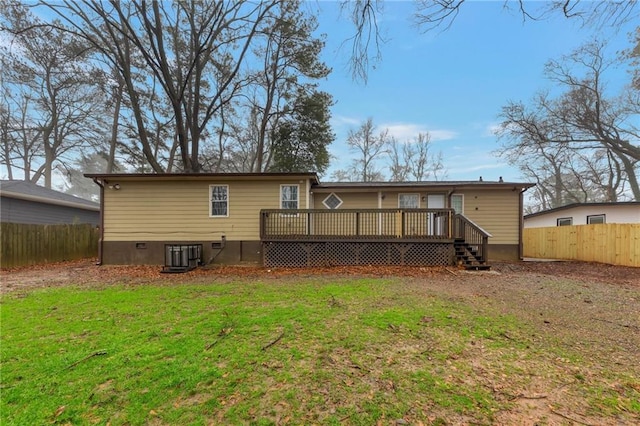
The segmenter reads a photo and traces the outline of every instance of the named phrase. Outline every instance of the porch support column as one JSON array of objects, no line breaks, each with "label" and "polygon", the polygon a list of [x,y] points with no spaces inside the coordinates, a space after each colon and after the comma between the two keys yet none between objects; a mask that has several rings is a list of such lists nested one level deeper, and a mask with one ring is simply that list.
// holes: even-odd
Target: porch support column
[{"label": "porch support column", "polygon": [[[382,235],[382,223],[383,217],[382,219],[382,214],[378,213],[377,215],[378,227],[378,235]],[[378,190],[378,209],[382,209],[382,192]]]}]

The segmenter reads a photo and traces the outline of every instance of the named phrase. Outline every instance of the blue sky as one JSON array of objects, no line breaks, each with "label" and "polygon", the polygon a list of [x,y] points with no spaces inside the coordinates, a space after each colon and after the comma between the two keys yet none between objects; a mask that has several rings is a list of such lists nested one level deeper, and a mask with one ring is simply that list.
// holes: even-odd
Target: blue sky
[{"label": "blue sky", "polygon": [[[482,175],[485,180],[497,180],[500,175],[507,181],[523,181],[518,170],[493,154],[501,145],[491,130],[498,124],[500,109],[510,100],[527,102],[537,91],[553,86],[543,77],[543,67],[548,60],[559,58],[593,38],[593,30],[581,28],[579,22],[557,16],[545,21],[524,21],[517,10],[505,10],[503,1],[481,1],[465,3],[450,29],[421,33],[412,22],[413,2],[388,1],[383,2],[384,9],[380,24],[386,43],[381,46],[382,60],[370,71],[367,84],[352,79],[348,66],[351,45],[344,41],[355,33],[347,15],[340,15],[340,3],[327,1],[310,2],[310,9],[319,12],[319,32],[328,34],[324,60],[334,71],[319,87],[334,96],[335,104],[332,109],[332,123],[336,138],[330,149],[334,159],[323,180],[327,181],[334,170],[346,167],[352,157],[345,143],[347,133],[371,116],[379,131],[386,128],[401,141],[409,139],[421,131],[430,131],[436,151],[442,151],[449,180],[476,180]],[[605,30],[599,34],[610,41],[613,50],[630,48],[627,30]],[[625,71],[621,68],[611,75],[611,85],[626,83]]]}]

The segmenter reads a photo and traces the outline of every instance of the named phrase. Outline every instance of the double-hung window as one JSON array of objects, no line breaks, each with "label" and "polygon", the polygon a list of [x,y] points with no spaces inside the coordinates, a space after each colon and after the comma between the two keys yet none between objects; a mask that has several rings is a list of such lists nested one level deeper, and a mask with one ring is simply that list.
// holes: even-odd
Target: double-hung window
[{"label": "double-hung window", "polygon": [[408,209],[419,208],[419,194],[398,194],[398,207],[402,209]]},{"label": "double-hung window", "polygon": [[228,191],[228,185],[210,185],[210,217],[228,217]]},{"label": "double-hung window", "polygon": [[281,185],[280,190],[280,209],[298,209],[299,203],[299,185]]}]

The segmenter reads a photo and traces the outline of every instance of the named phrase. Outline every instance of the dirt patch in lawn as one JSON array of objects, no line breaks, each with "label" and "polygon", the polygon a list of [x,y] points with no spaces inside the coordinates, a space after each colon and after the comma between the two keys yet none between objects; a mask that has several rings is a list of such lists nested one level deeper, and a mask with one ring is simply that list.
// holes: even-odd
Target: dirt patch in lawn
[{"label": "dirt patch in lawn", "polygon": [[[470,272],[451,267],[347,267],[298,269],[276,268],[269,269],[253,266],[200,268],[185,274],[161,274],[159,266],[96,266],[94,261],[87,260],[0,271],[1,292],[16,295],[26,294],[36,289],[70,285],[88,288],[99,288],[114,284],[135,285],[179,285],[189,283],[229,282],[251,280],[293,282],[308,278],[331,281],[346,277],[371,277],[403,280],[402,290],[464,302],[482,312],[486,310],[516,317],[534,330],[524,341],[514,341],[513,345],[527,345],[533,353],[539,348],[553,346],[575,358],[567,359],[560,354],[549,361],[548,369],[525,358],[521,361],[525,375],[515,374],[509,377],[494,377],[478,360],[482,359],[481,348],[470,348],[468,354],[475,378],[491,391],[495,398],[510,402],[510,409],[495,414],[495,424],[544,425],[580,424],[591,425],[640,424],[638,408],[630,410],[603,406],[595,410],[590,401],[596,393],[608,392],[621,398],[635,399],[631,406],[640,407],[640,269],[582,262],[496,262],[488,272]],[[465,420],[448,418],[446,424],[465,424]],[[504,339],[513,339],[505,333]]]}]

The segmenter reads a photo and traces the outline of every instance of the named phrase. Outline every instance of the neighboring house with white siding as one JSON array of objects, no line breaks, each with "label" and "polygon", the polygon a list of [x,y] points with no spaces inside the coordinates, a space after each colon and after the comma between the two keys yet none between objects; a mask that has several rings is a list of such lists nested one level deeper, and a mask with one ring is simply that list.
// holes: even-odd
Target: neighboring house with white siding
[{"label": "neighboring house with white siding", "polygon": [[174,246],[198,245],[204,263],[260,262],[267,266],[299,266],[351,264],[455,264],[457,250],[465,251],[457,257],[481,261],[521,258],[523,192],[534,184],[484,181],[321,183],[315,173],[236,173],[226,174],[202,173],[198,174],[86,174],[101,187],[102,221],[101,263],[110,264],[162,264]]},{"label": "neighboring house with white siding", "polygon": [[100,216],[100,204],[40,186],[30,182],[17,180],[0,180],[0,218],[1,222],[31,224],[87,224],[98,225]]},{"label": "neighboring house with white siding", "polygon": [[524,216],[524,227],[528,228],[549,227],[571,225],[579,225],[605,223],[640,223],[640,202],[604,202],[602,203],[576,203],[567,205],[530,214]]}]

